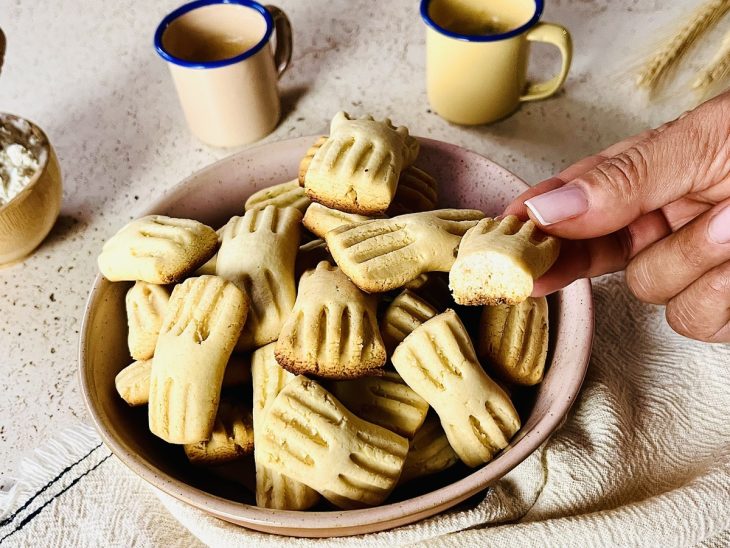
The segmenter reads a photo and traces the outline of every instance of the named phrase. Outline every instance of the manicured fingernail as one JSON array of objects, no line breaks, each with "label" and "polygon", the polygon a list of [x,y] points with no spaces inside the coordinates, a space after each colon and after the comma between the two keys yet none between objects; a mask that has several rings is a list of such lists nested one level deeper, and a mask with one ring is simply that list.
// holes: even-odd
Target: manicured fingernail
[{"label": "manicured fingernail", "polygon": [[708,229],[709,237],[713,242],[721,244],[730,243],[730,206],[727,206],[718,213],[710,220]]},{"label": "manicured fingernail", "polygon": [[578,216],[586,212],[588,208],[588,200],[580,187],[572,185],[567,185],[562,187],[534,197],[524,203],[537,218],[541,225],[546,226]]}]

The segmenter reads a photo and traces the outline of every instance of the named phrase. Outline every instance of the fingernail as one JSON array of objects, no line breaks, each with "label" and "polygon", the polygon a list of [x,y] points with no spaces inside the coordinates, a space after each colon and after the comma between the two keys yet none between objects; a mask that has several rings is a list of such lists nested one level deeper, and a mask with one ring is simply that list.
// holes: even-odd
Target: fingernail
[{"label": "fingernail", "polygon": [[730,206],[723,209],[710,220],[708,229],[709,237],[713,242],[721,244],[730,243]]},{"label": "fingernail", "polygon": [[537,218],[541,225],[546,226],[578,216],[586,212],[588,208],[588,201],[584,193],[580,187],[572,185],[567,185],[562,187],[534,197],[524,203]]}]

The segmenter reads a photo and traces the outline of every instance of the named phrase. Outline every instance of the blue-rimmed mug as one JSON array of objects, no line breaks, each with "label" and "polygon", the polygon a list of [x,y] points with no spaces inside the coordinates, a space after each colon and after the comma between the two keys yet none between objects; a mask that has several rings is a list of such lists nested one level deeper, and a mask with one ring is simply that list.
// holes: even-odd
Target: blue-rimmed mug
[{"label": "blue-rimmed mug", "polygon": [[289,20],[283,12],[274,6],[264,6],[252,0],[197,0],[180,7],[166,16],[158,26],[154,39],[155,47],[160,56],[167,61],[189,127],[192,133],[205,143],[223,147],[243,145],[260,139],[272,131],[278,122],[280,115],[280,101],[277,83],[290,62],[292,49],[292,35]]},{"label": "blue-rimmed mug", "polygon": [[[488,123],[504,118],[516,110],[522,102],[547,98],[557,92],[567,77],[572,57],[572,43],[568,31],[560,25],[540,22],[544,4],[543,0],[421,0],[421,15],[427,26],[427,92],[432,109],[442,117],[455,123],[471,125]],[[559,74],[545,82],[527,84],[526,79],[529,51],[531,41],[547,42],[560,49],[562,59]]]}]

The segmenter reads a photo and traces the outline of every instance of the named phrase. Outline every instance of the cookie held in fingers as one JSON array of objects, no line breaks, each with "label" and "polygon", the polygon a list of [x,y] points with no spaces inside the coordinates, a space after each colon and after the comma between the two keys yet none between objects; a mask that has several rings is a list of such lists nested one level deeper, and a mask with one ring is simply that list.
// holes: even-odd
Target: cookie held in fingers
[{"label": "cookie held in fingers", "polygon": [[499,305],[483,307],[479,325],[479,335],[477,347],[479,357],[486,361],[501,379],[509,383],[524,385],[534,385],[540,382],[543,377],[548,347],[548,305],[545,297],[534,298],[529,296],[526,300],[516,305]]},{"label": "cookie held in fingers", "polygon": [[250,350],[264,345],[277,339],[283,323],[293,308],[296,296],[294,270],[297,251],[299,247],[301,212],[294,207],[280,208],[270,205],[262,209],[251,209],[242,217],[233,217],[222,230],[222,241],[217,260],[216,271],[218,275],[233,282],[249,296],[250,302],[249,315],[237,346],[240,351]]},{"label": "cookie held in fingers", "polygon": [[332,384],[332,392],[334,396],[358,417],[388,429],[410,439],[422,425],[429,408],[429,404],[409,387],[396,372],[388,371],[381,376],[375,377],[364,377],[359,379],[337,382]]},{"label": "cookie held in fingers", "polygon": [[438,314],[437,310],[427,302],[411,291],[406,289],[397,296],[387,308],[380,322],[381,334],[387,351],[390,355],[401,341],[417,327]]},{"label": "cookie held in fingers", "polygon": [[458,462],[459,458],[451,446],[436,414],[430,414],[426,419],[424,423],[412,439],[399,484],[402,484],[413,479],[429,475],[443,471]]},{"label": "cookie held in fingers", "polygon": [[397,484],[408,449],[408,440],[391,431],[358,418],[344,407],[338,400],[314,381],[301,375],[287,384],[276,397],[264,418],[262,435],[256,439],[258,453],[263,465],[308,485],[340,508],[356,508],[381,504]]},{"label": "cookie held in fingers", "polygon": [[253,411],[254,439],[254,454],[256,481],[256,504],[261,507],[285,510],[305,510],[313,506],[321,499],[317,492],[306,485],[269,468],[262,464],[260,452],[255,448],[260,444],[257,440],[264,432],[263,422],[266,413],[276,397],[286,384],[297,377],[283,369],[276,361],[274,353],[275,343],[271,343],[254,351],[252,355]]},{"label": "cookie held in fingers", "polygon": [[245,211],[252,209],[262,209],[269,205],[272,205],[280,208],[289,207],[294,207],[304,214],[311,202],[304,190],[299,184],[298,180],[294,180],[264,188],[251,195],[245,202]]},{"label": "cookie held in fingers", "polygon": [[210,438],[216,416],[225,369],[245,321],[248,309],[247,296],[232,283],[216,276],[203,276],[189,279],[175,287],[171,295],[156,346],[151,372],[148,417],[151,432],[169,443],[184,444],[196,443]]},{"label": "cookie held in fingers", "polygon": [[128,347],[133,360],[146,360],[153,356],[160,329],[169,298],[169,291],[162,286],[139,281],[126,293],[125,304],[127,314],[128,332]]},{"label": "cookie held in fingers", "polygon": [[369,221],[342,226],[328,232],[325,237],[330,252],[341,269],[362,290],[372,293],[383,292],[398,288],[427,272],[436,271],[448,272],[453,265],[462,236],[485,215],[477,210],[443,209]]},{"label": "cookie held in fingers", "polygon": [[310,199],[329,207],[348,212],[369,215],[384,213],[391,204],[396,191],[401,171],[415,160],[419,147],[418,142],[408,134],[407,128],[394,126],[388,119],[377,121],[370,116],[355,119],[341,111],[332,119],[329,136],[313,156],[304,174],[304,186]]},{"label": "cookie held in fingers", "polygon": [[143,281],[154,284],[167,284],[179,281],[195,270],[213,256],[218,245],[218,236],[212,228],[193,220],[172,218],[159,215],[150,215],[130,222],[106,242],[98,259],[98,266],[103,276],[111,281]]},{"label": "cookie held in fingers", "polygon": [[215,465],[235,461],[251,453],[254,448],[253,422],[250,409],[242,402],[231,399],[221,399],[210,439],[183,446],[185,453],[190,463],[198,465]]},{"label": "cookie held in fingers", "polygon": [[520,419],[510,399],[498,385],[486,374],[479,363],[468,335],[461,321],[453,310],[447,310],[418,327],[397,347],[392,357],[392,363],[405,382],[431,405],[438,415],[450,444],[461,460],[469,466],[474,467],[490,461],[496,453],[505,448],[520,426]]},{"label": "cookie held in fingers", "polygon": [[301,277],[295,306],[281,330],[275,352],[278,363],[290,372],[336,379],[355,378],[379,373],[386,360],[386,353],[377,324],[377,297],[366,294],[359,290],[341,270],[324,260],[318,264],[316,269],[305,272]]},{"label": "cookie held in fingers", "polygon": [[324,238],[326,233],[335,228],[345,225],[370,220],[368,216],[345,212],[330,208],[318,203],[314,203],[309,208],[305,214],[302,223],[308,230],[320,238]]},{"label": "cookie held in fingers", "polygon": [[300,162],[298,170],[298,182],[301,187],[304,187],[305,183],[305,177],[313,158],[316,153],[327,140],[328,136],[320,136],[307,151]]},{"label": "cookie held in fingers", "polygon": [[532,292],[534,281],[545,273],[557,260],[560,248],[560,240],[542,233],[531,220],[524,222],[511,215],[500,220],[490,218],[484,219],[464,235],[455,261],[449,275],[449,281],[455,302],[464,305],[518,304],[528,298]]},{"label": "cookie held in fingers", "polygon": [[437,208],[438,200],[438,185],[436,181],[433,177],[423,170],[414,166],[410,166],[404,169],[400,177],[397,190],[393,200],[387,212],[388,216],[396,216],[406,214],[433,210]]}]

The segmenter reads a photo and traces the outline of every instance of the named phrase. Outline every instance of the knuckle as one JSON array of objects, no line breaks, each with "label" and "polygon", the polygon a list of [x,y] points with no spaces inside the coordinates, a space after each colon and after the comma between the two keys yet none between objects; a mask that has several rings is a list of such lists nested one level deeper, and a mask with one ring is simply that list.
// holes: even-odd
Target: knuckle
[{"label": "knuckle", "polygon": [[706,287],[709,294],[715,297],[725,297],[730,296],[730,262],[721,268],[713,270],[706,275]]},{"label": "knuckle", "polygon": [[595,177],[602,190],[614,197],[630,203],[635,203],[642,191],[642,183],[647,179],[649,160],[649,137],[621,153],[606,160],[594,168]]},{"label": "knuckle", "polygon": [[678,256],[679,264],[686,268],[697,270],[701,268],[706,263],[706,255],[705,246],[695,240],[692,230],[683,229],[675,233],[674,242],[674,250]]},{"label": "knuckle", "polygon": [[652,270],[645,257],[639,257],[628,264],[625,273],[626,282],[629,289],[634,296],[641,301],[653,304],[663,304],[667,301],[657,296],[657,288],[655,282],[655,278],[652,274]]}]

